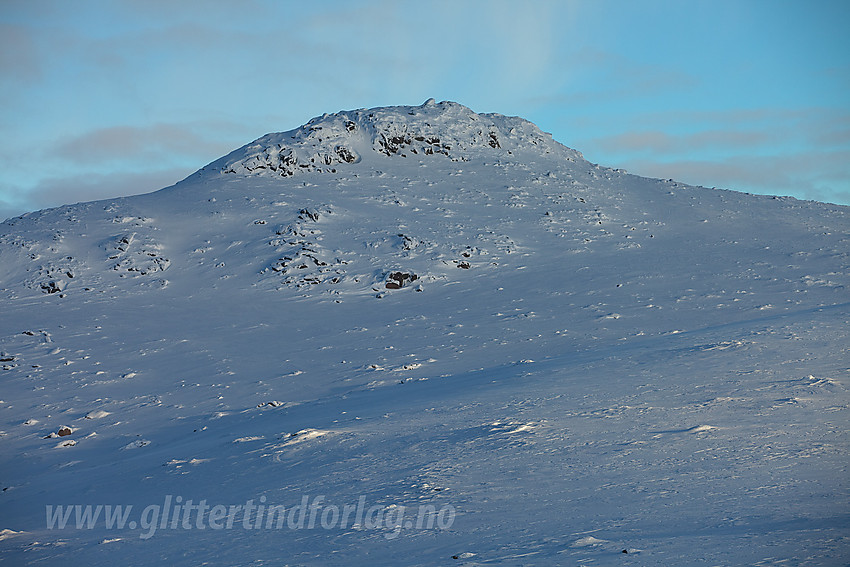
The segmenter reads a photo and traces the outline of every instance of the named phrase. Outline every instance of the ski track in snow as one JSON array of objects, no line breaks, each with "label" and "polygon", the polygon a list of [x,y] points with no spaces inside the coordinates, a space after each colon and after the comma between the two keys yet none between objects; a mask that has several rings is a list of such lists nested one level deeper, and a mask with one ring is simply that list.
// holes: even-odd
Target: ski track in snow
[{"label": "ski track in snow", "polygon": [[[396,563],[410,565],[845,565],[850,552],[850,511],[847,494],[850,319],[850,208],[833,205],[750,195],[643,178],[592,164],[521,119],[475,113],[459,105],[429,101],[426,105],[354,111],[319,117],[297,130],[265,136],[209,165],[173,187],[147,195],[67,206],[29,214],[0,224],[0,510],[0,559],[11,564],[249,564],[343,565]],[[146,541],[134,529],[46,529],[45,505],[76,504],[160,504],[166,494],[230,505],[261,498],[289,506],[318,495],[341,507],[365,497],[370,506],[452,505],[458,514],[450,528],[247,530],[238,526],[226,531],[163,529]]]}]

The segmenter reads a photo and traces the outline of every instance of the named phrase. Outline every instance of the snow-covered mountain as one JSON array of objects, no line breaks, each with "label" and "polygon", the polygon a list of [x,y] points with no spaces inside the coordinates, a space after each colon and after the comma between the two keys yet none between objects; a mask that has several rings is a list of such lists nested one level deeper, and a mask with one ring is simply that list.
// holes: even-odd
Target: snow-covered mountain
[{"label": "snow-covered mountain", "polygon": [[208,565],[846,565],[850,550],[847,462],[850,361],[850,207],[682,185],[594,165],[523,119],[474,112],[456,103],[429,101],[420,106],[350,111],[319,117],[292,131],[264,136],[170,187],[147,195],[66,206],[9,219],[0,227],[0,558],[11,564]]}]

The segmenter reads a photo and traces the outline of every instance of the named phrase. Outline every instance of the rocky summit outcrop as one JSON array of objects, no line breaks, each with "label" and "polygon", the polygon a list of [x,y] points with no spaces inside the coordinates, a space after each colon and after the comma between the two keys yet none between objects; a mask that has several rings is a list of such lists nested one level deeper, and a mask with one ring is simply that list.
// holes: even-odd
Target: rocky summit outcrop
[{"label": "rocky summit outcrop", "polygon": [[431,99],[419,106],[398,106],[346,111],[316,117],[299,128],[285,132],[268,134],[205,167],[199,174],[235,174],[292,176],[309,171],[326,171],[334,173],[339,165],[356,163],[375,155],[399,157],[420,156],[440,156],[456,161],[466,161],[472,156],[487,152],[507,155],[517,151],[528,151],[544,154],[558,154],[569,160],[583,159],[581,154],[558,143],[532,123],[524,119],[496,114],[478,114],[458,103],[446,101],[438,103]]}]

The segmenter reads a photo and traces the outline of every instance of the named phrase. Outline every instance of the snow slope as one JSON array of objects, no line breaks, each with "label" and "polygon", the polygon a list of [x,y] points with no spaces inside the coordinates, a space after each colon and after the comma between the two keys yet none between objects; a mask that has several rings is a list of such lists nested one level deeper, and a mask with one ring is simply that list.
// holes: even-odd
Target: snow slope
[{"label": "snow slope", "polygon": [[[297,130],[264,136],[161,192],[34,212],[0,224],[0,558],[8,564],[161,565],[846,565],[850,554],[850,510],[847,491],[850,318],[850,208],[682,185],[597,166],[522,119],[473,112],[459,104],[431,100],[420,106],[350,111],[315,118]],[[133,505],[124,528],[49,526],[49,509],[62,505]],[[230,528],[216,529],[210,518],[143,518],[143,510],[179,500],[234,508]],[[258,508],[244,516],[246,503],[295,507],[305,499],[317,506],[315,526],[267,527]],[[376,508],[371,521],[331,522],[332,510],[363,502]],[[447,512],[440,525],[416,526],[413,511],[426,504]]]}]

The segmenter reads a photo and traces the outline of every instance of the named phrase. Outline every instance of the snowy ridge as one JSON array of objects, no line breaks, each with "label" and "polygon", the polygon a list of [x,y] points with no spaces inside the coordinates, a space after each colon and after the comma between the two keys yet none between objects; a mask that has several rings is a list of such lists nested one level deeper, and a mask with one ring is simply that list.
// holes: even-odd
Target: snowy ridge
[{"label": "snowy ridge", "polygon": [[465,161],[483,152],[498,155],[524,150],[542,154],[554,153],[568,160],[583,160],[579,152],[562,146],[530,122],[519,118],[493,114],[477,114],[461,104],[446,101],[438,103],[430,99],[420,106],[374,108],[340,112],[315,118],[299,128],[287,132],[268,134],[204,168],[205,172],[215,171],[227,174],[262,174],[286,177],[309,171],[327,171],[335,174],[338,165],[355,163],[373,155],[406,157],[420,155],[441,155],[456,161]]}]

